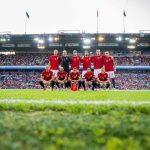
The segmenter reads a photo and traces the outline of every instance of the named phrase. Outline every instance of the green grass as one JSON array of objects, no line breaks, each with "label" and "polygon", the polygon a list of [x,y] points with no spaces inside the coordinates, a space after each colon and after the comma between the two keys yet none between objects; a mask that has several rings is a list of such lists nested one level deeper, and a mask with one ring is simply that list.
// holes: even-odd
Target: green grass
[{"label": "green grass", "polygon": [[[119,105],[115,104],[107,105],[101,105],[73,104],[72,105],[62,104],[64,105],[51,103],[46,104],[42,103],[42,104],[31,103],[29,104],[20,102],[18,103],[0,103],[0,150],[71,150],[150,150],[150,105]],[[96,92],[89,91],[83,92],[57,91],[27,90],[0,90],[0,100],[5,99],[38,100],[42,99],[43,100],[118,100],[141,101],[150,101],[150,91],[94,91]]]},{"label": "green grass", "polygon": [[27,113],[10,111],[2,111],[0,114],[0,144],[2,150],[46,150],[59,150],[57,149],[66,150],[84,150],[82,149],[89,150],[146,150],[150,150],[150,118],[148,114],[134,112],[128,113],[124,110],[117,111],[113,110],[108,111],[110,112],[105,113],[93,114],[95,115],[85,113],[81,114],[70,113],[66,112],[43,111],[29,112]]},{"label": "green grass", "polygon": [[77,92],[67,91],[56,91],[50,92],[52,91],[34,90],[0,90],[0,99],[26,99],[30,100],[30,99],[34,100],[38,100],[42,99],[47,100],[127,100],[131,101],[133,100],[146,101],[150,101],[150,91],[93,91],[81,91]]}]

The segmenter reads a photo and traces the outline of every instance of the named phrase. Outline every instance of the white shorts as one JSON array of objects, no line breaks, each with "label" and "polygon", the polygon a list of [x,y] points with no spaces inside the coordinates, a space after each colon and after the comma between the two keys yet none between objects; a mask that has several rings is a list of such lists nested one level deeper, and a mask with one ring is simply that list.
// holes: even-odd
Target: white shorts
[{"label": "white shorts", "polygon": [[97,79],[99,73],[101,73],[101,69],[94,69],[94,74]]},{"label": "white shorts", "polygon": [[84,75],[87,71],[88,70],[83,70],[82,73],[82,77],[83,79]]},{"label": "white shorts", "polygon": [[51,70],[53,73],[54,77],[57,77],[58,70]]},{"label": "white shorts", "polygon": [[108,71],[107,74],[108,72],[108,77],[111,78],[115,78],[115,74],[114,71]]}]

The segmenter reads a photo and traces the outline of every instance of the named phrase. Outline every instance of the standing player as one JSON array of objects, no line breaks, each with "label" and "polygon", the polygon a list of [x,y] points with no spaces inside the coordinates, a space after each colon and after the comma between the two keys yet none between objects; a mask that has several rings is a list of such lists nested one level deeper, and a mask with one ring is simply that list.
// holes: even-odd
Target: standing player
[{"label": "standing player", "polygon": [[86,74],[87,68],[91,68],[92,57],[90,55],[89,57],[89,52],[87,51],[85,51],[85,54],[82,58],[83,68],[82,73],[82,77],[84,77],[85,72]]},{"label": "standing player", "polygon": [[54,50],[54,55],[50,56],[49,59],[49,63],[50,69],[53,73],[55,78],[57,75],[60,61],[60,56],[58,56],[58,50]]},{"label": "standing player", "polygon": [[78,68],[73,68],[73,71],[71,72],[69,76],[69,79],[68,84],[70,88],[71,86],[71,84],[74,83],[78,83],[79,90],[81,86],[81,81],[80,74],[77,69]]},{"label": "standing player", "polygon": [[60,60],[61,67],[63,67],[65,71],[69,74],[70,73],[70,69],[69,66],[71,62],[71,60],[69,56],[67,55],[67,51],[65,50],[63,50],[62,56]]},{"label": "standing player", "polygon": [[96,55],[92,57],[92,61],[94,66],[94,74],[97,79],[98,74],[102,71],[101,70],[102,66],[103,68],[103,58],[104,58],[100,53],[100,49],[97,49],[95,54]]},{"label": "standing player", "polygon": [[92,86],[92,90],[94,90],[94,85],[93,87],[94,81],[94,74],[91,70],[91,68],[88,68],[86,73],[84,75],[83,87],[87,89]]},{"label": "standing player", "polygon": [[61,85],[61,89],[62,88],[65,86],[66,89],[67,87],[67,72],[63,70],[65,69],[62,67],[61,67],[59,72],[57,73],[56,84],[59,89]]},{"label": "standing player", "polygon": [[42,72],[41,77],[40,81],[41,80],[39,83],[41,85],[44,90],[46,90],[45,85],[50,85],[52,88],[53,91],[54,83],[54,79],[53,72],[51,71],[49,66],[46,66],[46,69]]},{"label": "standing player", "polygon": [[115,62],[113,56],[110,55],[108,51],[105,52],[104,61],[105,70],[108,74],[109,79],[110,78],[113,85],[113,88],[115,88],[115,73],[114,72],[116,71],[116,67]]},{"label": "standing player", "polygon": [[81,61],[82,61],[80,56],[78,56],[77,51],[78,50],[74,50],[73,52],[73,56],[71,58],[71,70],[73,70],[73,68],[77,68],[79,70],[80,65]]},{"label": "standing player", "polygon": [[98,74],[97,83],[99,88],[109,88],[110,84],[110,79],[109,81],[108,73],[105,72],[105,68],[104,67],[101,69],[101,73]]}]

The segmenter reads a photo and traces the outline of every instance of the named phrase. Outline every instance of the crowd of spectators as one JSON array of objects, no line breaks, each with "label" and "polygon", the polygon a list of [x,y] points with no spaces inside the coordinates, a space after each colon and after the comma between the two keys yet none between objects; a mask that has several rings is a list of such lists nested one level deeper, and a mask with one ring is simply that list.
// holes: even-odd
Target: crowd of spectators
[{"label": "crowd of spectators", "polygon": [[[26,65],[30,66],[39,65],[44,65],[48,64],[49,58],[49,54],[47,53],[35,54],[37,53],[25,53],[23,54],[7,55],[0,55],[0,66],[1,66],[5,65],[3,66],[24,65],[22,66]],[[125,56],[116,56],[114,57],[117,64],[117,65],[126,66],[130,65],[137,66],[137,65],[150,66],[150,55],[127,55]]]},{"label": "crowd of spectators", "polygon": [[[41,89],[39,82],[41,71],[0,71],[0,88],[3,89]],[[117,71],[116,74],[116,88],[118,89],[125,90],[129,89],[130,90],[142,90],[140,89],[150,90],[150,71]]]},{"label": "crowd of spectators", "polygon": [[49,57],[48,54],[44,53],[39,54],[31,53],[26,53],[22,54],[8,55],[0,55],[0,66],[4,65],[5,66],[21,65],[25,66],[26,65],[30,66],[39,65],[44,65],[48,64],[49,60],[48,61]]},{"label": "crowd of spectators", "polygon": [[150,71],[117,71],[116,76],[116,85],[117,89],[125,90],[129,89],[130,90],[142,90],[140,89],[146,90],[150,90]]},{"label": "crowd of spectators", "polygon": [[[6,71],[0,71],[0,88],[3,89],[40,89],[39,80],[41,71],[27,71],[19,70],[14,71],[10,70],[11,71],[4,70]],[[124,90],[129,89],[133,90],[138,89],[136,90],[142,89],[146,89],[150,90],[150,71],[129,71],[126,70],[122,71],[117,71],[116,74],[116,88]],[[0,66],[14,66],[18,65],[27,66],[44,65],[48,64],[49,60],[49,53],[18,53],[14,55],[0,55]],[[137,54],[133,55],[124,55],[119,53],[119,55],[114,55],[115,61],[117,65],[122,66],[150,66],[150,55]]]},{"label": "crowd of spectators", "polygon": [[29,89],[33,88],[37,89],[41,87],[39,85],[38,82],[40,77],[40,73],[42,72],[36,71],[0,71],[0,88],[5,89]]},{"label": "crowd of spectators", "polygon": [[139,55],[135,56],[125,56],[115,57],[115,61],[117,65],[124,66],[130,66],[128,65],[135,66],[150,66],[150,56],[142,55]]}]

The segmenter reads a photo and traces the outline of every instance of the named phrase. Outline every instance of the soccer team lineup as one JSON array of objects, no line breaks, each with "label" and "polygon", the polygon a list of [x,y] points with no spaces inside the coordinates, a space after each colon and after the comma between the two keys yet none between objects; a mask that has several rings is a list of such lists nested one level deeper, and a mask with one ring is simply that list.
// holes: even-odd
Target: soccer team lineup
[{"label": "soccer team lineup", "polygon": [[[55,49],[53,54],[49,58],[49,62],[47,65],[45,70],[41,73],[41,77],[39,83],[44,90],[49,87],[52,91],[55,87],[59,89],[70,89],[74,91],[81,90],[88,90],[109,89],[115,89],[115,75],[116,67],[114,59],[109,53],[109,51],[105,51],[102,55],[100,49],[96,49],[95,51],[95,55],[94,56],[90,56],[88,51],[87,50],[84,52],[84,56],[79,56],[77,50],[73,50],[73,52],[72,56],[68,56],[67,51],[68,50],[63,50],[62,55],[63,56],[59,56],[58,50]],[[82,72],[81,69],[81,64],[82,66]]]}]

